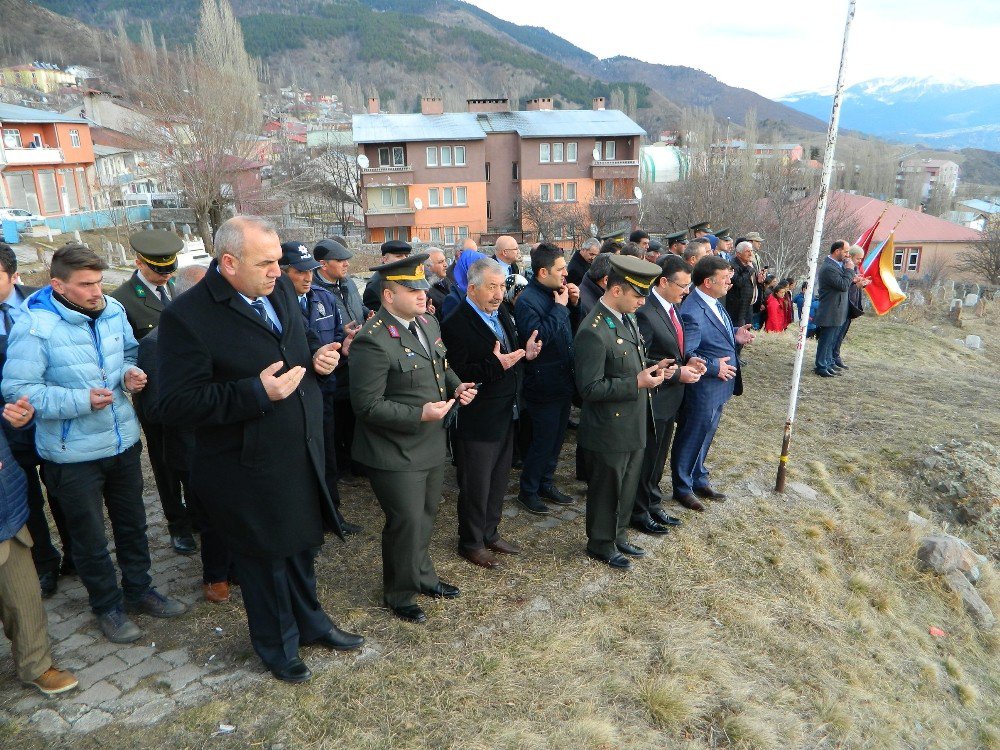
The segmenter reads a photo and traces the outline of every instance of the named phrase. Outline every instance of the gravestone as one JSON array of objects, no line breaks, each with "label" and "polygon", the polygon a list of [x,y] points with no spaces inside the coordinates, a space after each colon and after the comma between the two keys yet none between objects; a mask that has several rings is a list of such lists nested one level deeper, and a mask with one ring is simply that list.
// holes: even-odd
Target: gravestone
[{"label": "gravestone", "polygon": [[982,342],[979,336],[970,334],[965,338],[964,343],[967,347],[974,350],[978,350],[982,349]]},{"label": "gravestone", "polygon": [[922,291],[916,290],[911,297],[911,303],[918,306],[923,306],[927,303],[924,295]]},{"label": "gravestone", "polygon": [[976,305],[974,310],[976,317],[981,318],[986,316],[987,312],[987,302],[985,297],[981,297],[979,301]]},{"label": "gravestone", "polygon": [[954,299],[949,314],[949,318],[954,325],[959,328],[963,328],[962,313],[963,308],[960,299]]},{"label": "gravestone", "polygon": [[970,292],[965,297],[963,303],[964,307],[974,307],[978,303],[979,299],[978,293],[974,293]]}]

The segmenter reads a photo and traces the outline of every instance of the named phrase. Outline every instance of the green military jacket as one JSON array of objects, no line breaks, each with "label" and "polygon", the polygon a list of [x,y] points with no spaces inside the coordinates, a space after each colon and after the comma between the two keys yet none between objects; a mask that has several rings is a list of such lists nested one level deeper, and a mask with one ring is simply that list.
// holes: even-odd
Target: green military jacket
[{"label": "green military jacket", "polygon": [[430,469],[442,464],[446,455],[446,432],[442,421],[422,422],[420,418],[425,403],[450,399],[461,382],[457,375],[449,368],[438,322],[433,315],[419,315],[416,320],[432,349],[430,355],[404,325],[383,308],[364,325],[353,341],[350,350],[350,398],[357,419],[351,457],[365,466],[390,471],[414,471]]},{"label": "green military jacket", "polygon": [[[158,297],[138,276],[138,270],[128,280],[116,289],[110,295],[121,303],[125,309],[128,320],[132,328],[136,340],[140,340],[158,325],[160,315],[165,307]],[[174,298],[174,280],[170,279],[168,283],[170,299]]]},{"label": "green military jacket", "polygon": [[652,418],[650,390],[638,388],[637,375],[646,365],[645,349],[634,318],[628,315],[621,322],[600,300],[580,325],[574,343],[576,385],[583,402],[577,437],[579,445],[586,450],[605,452],[630,452],[645,447],[648,425]]}]

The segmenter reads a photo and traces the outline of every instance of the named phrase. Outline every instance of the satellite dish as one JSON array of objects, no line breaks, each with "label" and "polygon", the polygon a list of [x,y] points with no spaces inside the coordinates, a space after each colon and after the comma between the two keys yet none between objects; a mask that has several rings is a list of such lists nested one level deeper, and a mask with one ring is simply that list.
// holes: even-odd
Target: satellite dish
[{"label": "satellite dish", "polygon": [[602,157],[600,148],[595,147],[592,153],[593,159],[595,161],[600,161]]},{"label": "satellite dish", "polygon": [[365,169],[369,168],[370,163],[368,157],[363,154],[359,154],[357,158],[357,162],[360,168]]},{"label": "satellite dish", "polygon": [[421,199],[416,197],[413,201],[413,205],[415,209],[419,211],[423,208],[423,203]]},{"label": "satellite dish", "polygon": [[643,196],[642,190],[638,186],[633,189],[633,194],[636,199],[641,201],[641,200]]},{"label": "satellite dish", "polygon": [[598,228],[596,224],[592,223],[589,228],[590,234],[593,237],[597,237],[598,232]]}]

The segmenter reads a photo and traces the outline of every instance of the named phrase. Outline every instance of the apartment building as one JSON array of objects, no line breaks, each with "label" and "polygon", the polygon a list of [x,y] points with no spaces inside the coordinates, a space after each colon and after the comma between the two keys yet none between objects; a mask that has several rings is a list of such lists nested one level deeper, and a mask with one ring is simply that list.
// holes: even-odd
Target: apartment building
[{"label": "apartment building", "polygon": [[524,111],[510,111],[508,99],[468,99],[468,112],[445,113],[440,98],[423,98],[421,114],[390,115],[378,113],[378,100],[369,100],[369,114],[354,115],[353,130],[361,161],[361,181],[367,240],[380,243],[389,239],[417,240],[439,244],[453,244],[468,236],[478,240],[508,231],[538,236],[540,216],[546,214],[546,239],[569,245],[589,217],[610,210],[631,228],[639,212],[635,189],[639,174],[639,146],[644,131],[620,111],[604,109],[604,99],[596,99],[592,110],[554,110],[551,99],[531,99]]},{"label": "apartment building", "polygon": [[914,157],[902,161],[896,177],[898,197],[926,201],[933,191],[939,187],[947,191],[947,195],[955,195],[959,180],[960,168],[957,163],[947,160]]},{"label": "apartment building", "polygon": [[0,103],[0,205],[25,209],[43,216],[56,215],[92,209],[91,185],[95,183],[94,170],[95,156],[88,122],[83,119],[53,112]]},{"label": "apartment building", "polygon": [[77,79],[73,74],[62,70],[56,65],[36,62],[31,64],[19,65],[0,69],[0,86],[11,86],[32,89],[48,94],[55,92],[64,87],[76,85]]}]

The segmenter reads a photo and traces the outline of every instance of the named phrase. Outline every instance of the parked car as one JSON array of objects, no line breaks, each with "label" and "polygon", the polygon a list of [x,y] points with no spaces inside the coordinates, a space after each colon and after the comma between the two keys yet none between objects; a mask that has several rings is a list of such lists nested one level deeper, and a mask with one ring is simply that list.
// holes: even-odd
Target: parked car
[{"label": "parked car", "polygon": [[44,218],[24,209],[14,208],[0,208],[0,221],[7,220],[11,220],[16,222],[19,228],[23,228],[44,225]]}]

